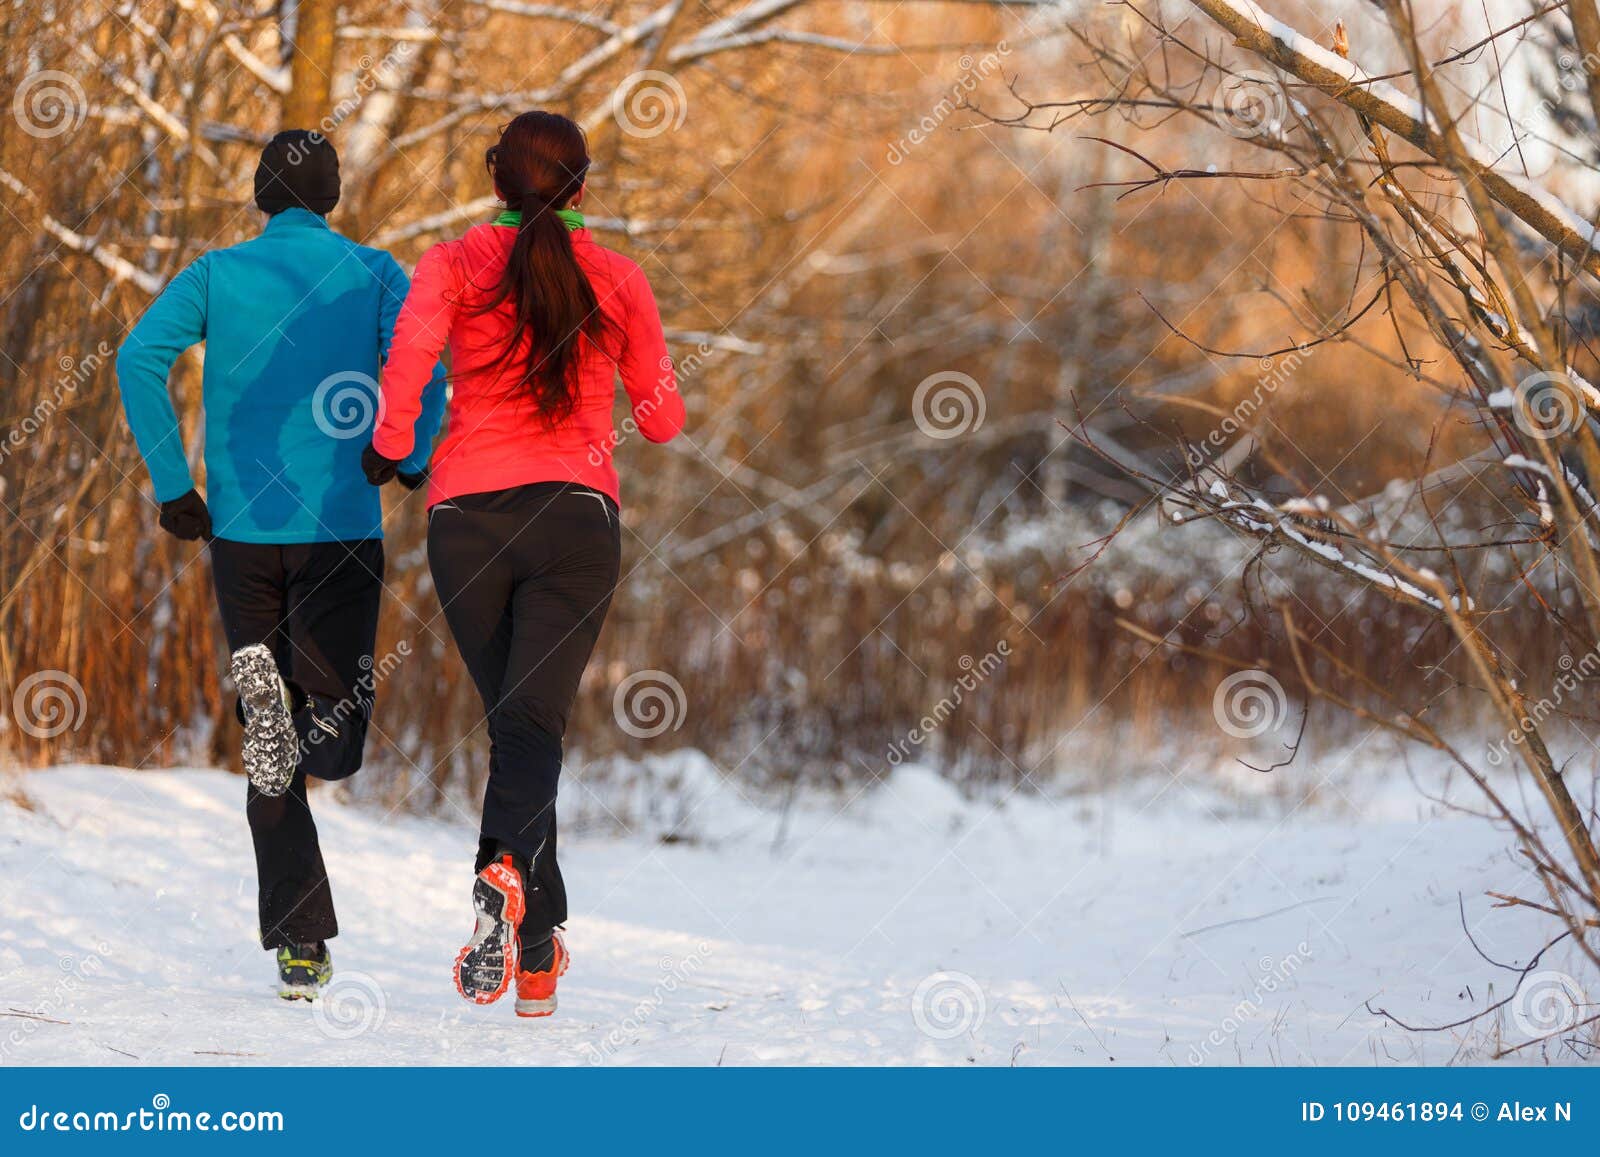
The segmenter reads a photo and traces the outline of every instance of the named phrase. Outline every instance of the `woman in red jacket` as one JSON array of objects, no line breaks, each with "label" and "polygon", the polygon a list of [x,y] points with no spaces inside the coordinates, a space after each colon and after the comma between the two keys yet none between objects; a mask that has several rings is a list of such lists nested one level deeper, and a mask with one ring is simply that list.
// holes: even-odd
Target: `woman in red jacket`
[{"label": "woman in red jacket", "polygon": [[666,442],[680,431],[685,414],[652,292],[637,264],[594,243],[579,211],[590,156],[579,126],[556,113],[532,112],[516,117],[486,154],[486,168],[507,211],[459,238],[430,247],[418,263],[382,375],[383,414],[363,462],[369,481],[382,486],[411,451],[421,393],[444,347],[449,346],[452,388],[446,434],[433,454],[429,485],[428,560],[446,619],[484,704],[490,739],[490,763],[473,892],[477,927],[454,966],[457,990],[474,1003],[493,1003],[516,981],[518,1015],[543,1016],[555,1011],[555,985],[569,959],[558,929],[568,914],[557,858],[554,806],[568,716],[619,577],[618,477],[612,465],[614,380],[619,373],[639,432],[650,441]]}]

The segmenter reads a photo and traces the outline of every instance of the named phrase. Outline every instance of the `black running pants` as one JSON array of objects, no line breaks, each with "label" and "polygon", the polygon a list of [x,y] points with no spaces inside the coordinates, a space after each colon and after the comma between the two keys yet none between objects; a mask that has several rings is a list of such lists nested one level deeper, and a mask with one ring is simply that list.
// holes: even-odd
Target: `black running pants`
[{"label": "black running pants", "polygon": [[269,646],[294,699],[293,716],[301,747],[300,765],[286,794],[271,798],[248,786],[246,808],[253,839],[258,872],[260,929],[263,946],[270,949],[327,940],[338,933],[333,901],[306,790],[306,776],[328,780],[344,779],[359,769],[373,703],[373,659],[384,564],[381,540],[283,545],[242,543],[218,538],[210,543],[210,558],[219,611],[230,651],[258,642]]},{"label": "black running pants", "polygon": [[483,703],[489,731],[490,760],[476,867],[481,870],[503,845],[529,864],[528,909],[523,926],[523,943],[535,943],[567,918],[566,892],[557,862],[555,807],[565,731],[583,673],[603,624],[620,572],[620,525],[616,503],[598,491],[566,483],[537,483],[500,491],[458,497],[437,503],[430,511],[428,545],[430,567],[447,622]]}]

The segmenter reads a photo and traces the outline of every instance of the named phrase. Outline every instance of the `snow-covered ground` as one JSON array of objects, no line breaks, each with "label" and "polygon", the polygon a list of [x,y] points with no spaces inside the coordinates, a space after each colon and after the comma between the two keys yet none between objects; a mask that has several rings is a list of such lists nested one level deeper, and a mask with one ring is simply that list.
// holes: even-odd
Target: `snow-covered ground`
[{"label": "snow-covered ground", "polygon": [[[448,981],[452,957],[467,929],[473,829],[465,822],[393,814],[322,791],[314,798],[341,919],[334,990],[315,1008],[274,998],[269,957],[254,944],[254,874],[239,778],[215,771],[136,772],[71,766],[14,777],[0,814],[0,1054],[6,1064],[911,1063],[1008,1065],[1445,1063],[1486,1059],[1493,1027],[1411,1034],[1366,1011],[1366,1001],[1419,1024],[1453,1021],[1507,990],[1508,974],[1489,965],[1463,935],[1458,893],[1483,953],[1519,963],[1541,941],[1542,918],[1488,907],[1485,890],[1528,891],[1528,878],[1489,823],[1432,807],[1403,778],[1362,805],[1253,803],[1179,777],[1147,777],[1137,790],[1056,802],[1032,795],[969,803],[932,774],[907,768],[849,800],[805,799],[782,816],[746,805],[709,767],[683,756],[674,781],[690,838],[663,842],[656,827],[562,838],[574,914],[567,937],[575,957],[554,1019],[519,1022],[508,1005],[468,1007]],[[1503,1041],[1525,1040],[1541,1009],[1522,1001],[1498,1018]],[[1528,1060],[1572,1061],[1570,1050],[1519,1053]],[[579,812],[585,787],[568,782],[563,796]]]}]

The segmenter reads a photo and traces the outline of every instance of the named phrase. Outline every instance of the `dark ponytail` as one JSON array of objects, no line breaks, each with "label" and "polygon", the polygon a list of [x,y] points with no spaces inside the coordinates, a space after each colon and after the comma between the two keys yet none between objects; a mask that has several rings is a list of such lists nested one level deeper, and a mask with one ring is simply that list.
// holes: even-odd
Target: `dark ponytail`
[{"label": "dark ponytail", "polygon": [[582,128],[568,118],[538,110],[518,116],[505,129],[498,143],[486,151],[486,166],[500,196],[522,217],[501,281],[481,312],[489,312],[509,300],[514,310],[514,325],[503,356],[509,362],[529,343],[519,383],[551,426],[570,418],[575,408],[579,346],[584,335],[597,342],[606,323],[590,281],[577,261],[566,223],[557,215],[582,189],[590,160]]}]

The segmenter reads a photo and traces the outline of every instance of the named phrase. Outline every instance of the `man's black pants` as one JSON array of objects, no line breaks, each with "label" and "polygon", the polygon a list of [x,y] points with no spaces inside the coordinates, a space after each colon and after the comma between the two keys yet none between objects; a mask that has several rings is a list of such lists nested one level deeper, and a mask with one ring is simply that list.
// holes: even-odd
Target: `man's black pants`
[{"label": "man's black pants", "polygon": [[359,769],[373,702],[373,658],[384,563],[381,539],[284,545],[242,543],[218,538],[210,543],[212,572],[220,613],[230,652],[257,642],[269,646],[293,698],[293,718],[300,741],[300,765],[285,795],[269,797],[249,786],[247,807],[258,871],[260,928],[263,946],[270,949],[314,943],[337,935],[333,900],[307,796],[306,779],[343,780]]},{"label": "man's black pants", "polygon": [[550,930],[567,919],[567,897],[556,854],[555,808],[565,732],[581,679],[608,611],[620,569],[620,520],[611,498],[582,486],[548,482],[449,499],[430,510],[428,548],[430,568],[447,622],[484,705],[490,741],[490,761],[476,869],[481,870],[502,845],[529,863],[529,885],[522,937],[525,946],[547,941]]}]

